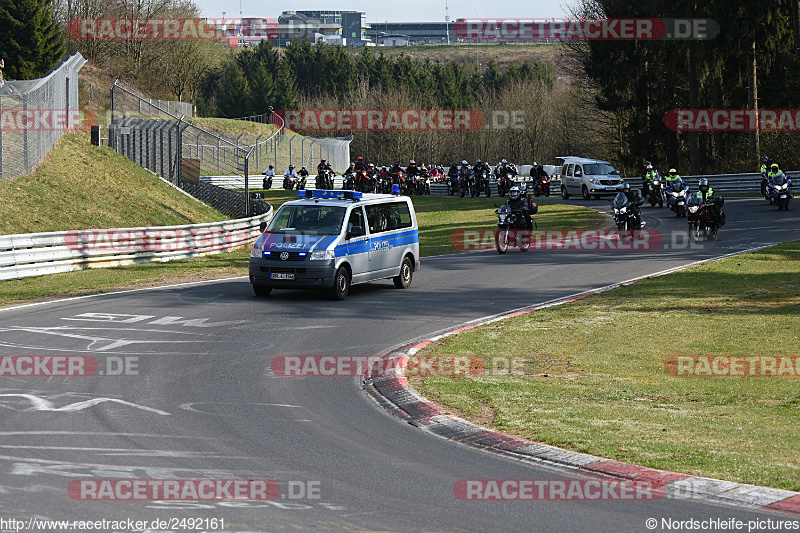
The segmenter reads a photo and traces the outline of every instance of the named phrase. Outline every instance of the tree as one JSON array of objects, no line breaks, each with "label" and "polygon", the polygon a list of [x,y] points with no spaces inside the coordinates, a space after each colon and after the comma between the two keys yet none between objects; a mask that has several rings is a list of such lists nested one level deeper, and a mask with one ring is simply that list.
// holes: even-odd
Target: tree
[{"label": "tree", "polygon": [[0,24],[2,28],[0,35],[0,52],[5,60],[7,77],[19,79],[33,79],[43,76],[57,63],[64,53],[64,44],[62,34],[54,16],[52,0],[0,0]]}]

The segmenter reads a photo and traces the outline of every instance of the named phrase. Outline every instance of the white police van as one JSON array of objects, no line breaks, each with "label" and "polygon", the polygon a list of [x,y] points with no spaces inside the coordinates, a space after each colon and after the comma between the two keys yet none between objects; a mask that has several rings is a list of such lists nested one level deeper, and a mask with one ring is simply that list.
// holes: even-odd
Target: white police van
[{"label": "white police van", "polygon": [[419,232],[414,206],[409,198],[396,195],[368,194],[353,191],[305,190],[299,192],[300,200],[285,203],[277,211],[253,247],[249,263],[250,280],[256,296],[268,296],[273,289],[330,289],[337,300],[346,299],[351,285],[391,278],[397,288],[405,289],[410,286],[414,272],[420,267],[419,254]]}]

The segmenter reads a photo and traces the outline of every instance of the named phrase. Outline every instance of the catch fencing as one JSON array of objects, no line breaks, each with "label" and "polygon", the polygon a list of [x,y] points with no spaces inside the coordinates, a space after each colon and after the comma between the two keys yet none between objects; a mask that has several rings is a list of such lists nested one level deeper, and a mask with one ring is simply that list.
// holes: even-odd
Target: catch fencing
[{"label": "catch fencing", "polygon": [[[76,52],[63,59],[42,78],[25,81],[7,81],[0,89],[0,115],[3,119],[0,128],[0,181],[10,181],[35,171],[52,149],[61,136],[73,126],[70,120],[53,120],[54,113],[67,118],[79,110],[78,93],[78,72],[87,61],[80,53]],[[50,121],[47,127],[38,126],[31,120],[13,120],[13,117],[35,117]]]},{"label": "catch fencing", "polygon": [[[245,217],[263,212],[265,203],[248,201],[250,168],[251,163],[260,164],[261,153],[268,153],[268,146],[276,146],[283,129],[283,121],[275,114],[275,132],[262,141],[263,134],[255,138],[253,144],[248,144],[244,134],[233,136],[207,130],[163,107],[163,103],[146,98],[117,80],[111,88],[111,121],[108,134],[108,146],[137,164],[150,170],[230,217]],[[208,175],[241,176],[245,184],[245,193],[222,189],[200,181],[200,177]]]},{"label": "catch fencing", "polygon": [[80,230],[74,231],[22,234],[0,236],[0,280],[6,280],[92,268],[97,268],[173,260],[229,251],[249,244],[260,235],[259,225],[263,222],[268,222],[273,214],[270,206],[265,214],[250,218],[213,223],[160,227]]},{"label": "catch fencing", "polygon": [[[352,135],[345,137],[324,137],[318,138],[304,136],[285,129],[282,136],[277,139],[274,147],[256,143],[256,167],[262,173],[271,163],[274,167],[276,174],[281,174],[291,165],[298,169],[305,167],[312,173],[316,168],[321,159],[325,159],[337,173],[343,173],[350,165],[350,145],[353,139]],[[265,124],[274,123],[270,121],[283,120],[275,113],[264,114],[235,118],[235,120]],[[221,174],[213,177],[223,177]],[[266,156],[272,153],[272,157]]]}]

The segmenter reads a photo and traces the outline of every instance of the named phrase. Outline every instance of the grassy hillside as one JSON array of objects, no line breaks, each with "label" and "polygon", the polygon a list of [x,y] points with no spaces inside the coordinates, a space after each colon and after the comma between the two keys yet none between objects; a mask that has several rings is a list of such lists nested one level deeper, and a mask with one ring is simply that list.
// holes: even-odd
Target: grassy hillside
[{"label": "grassy hillside", "polygon": [[88,132],[65,135],[34,174],[6,183],[0,182],[0,234],[6,234],[96,228],[131,227],[186,224],[225,220],[224,215],[192,199],[164,183],[157,177],[107,148],[90,145]]}]

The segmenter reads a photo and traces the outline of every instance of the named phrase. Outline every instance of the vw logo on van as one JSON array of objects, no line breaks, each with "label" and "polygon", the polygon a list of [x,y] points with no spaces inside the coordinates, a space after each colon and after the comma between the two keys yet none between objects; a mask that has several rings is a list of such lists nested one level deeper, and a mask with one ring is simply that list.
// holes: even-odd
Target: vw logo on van
[{"label": "vw logo on van", "polygon": [[288,260],[290,255],[289,252],[288,252],[285,251],[280,254],[280,258],[283,262],[284,261]]}]

